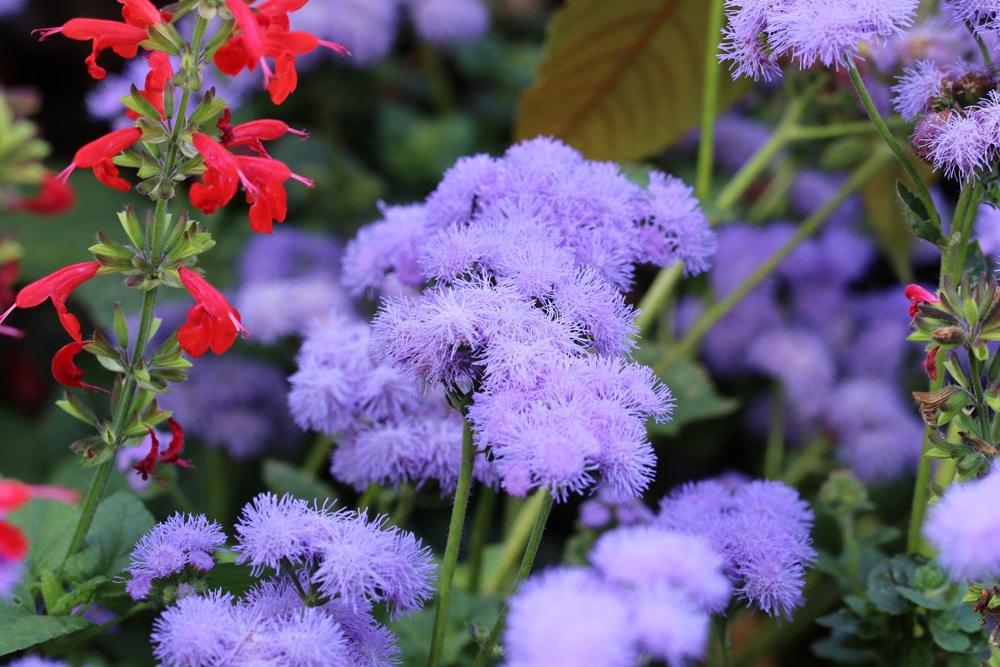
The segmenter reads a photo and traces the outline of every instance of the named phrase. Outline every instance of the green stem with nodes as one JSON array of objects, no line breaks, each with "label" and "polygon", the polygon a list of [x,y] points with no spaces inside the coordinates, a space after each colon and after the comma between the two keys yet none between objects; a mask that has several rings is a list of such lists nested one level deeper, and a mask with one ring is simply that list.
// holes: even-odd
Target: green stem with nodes
[{"label": "green stem with nodes", "polygon": [[821,208],[804,220],[792,238],[770,256],[734,291],[708,308],[659,365],[656,369],[660,374],[677,360],[690,355],[707,331],[762,280],[773,272],[782,261],[804,240],[816,232],[828,218],[845,200],[865,183],[886,164],[890,157],[884,150],[876,150],[851,176],[848,180]]},{"label": "green stem with nodes", "polygon": [[[534,563],[549,514],[554,503],[554,499],[546,487],[542,487],[536,493],[531,503],[526,504],[537,508],[532,528],[511,593],[529,576]],[[481,647],[474,663],[474,667],[484,667],[497,645],[505,624],[506,615],[509,611],[509,594],[503,608],[486,641]]]},{"label": "green stem with nodes", "polygon": [[[139,325],[134,349],[129,359],[129,365],[117,397],[111,426],[114,437],[111,455],[96,470],[81,506],[81,514],[60,567],[61,573],[67,561],[80,550],[84,543],[105,490],[112,470],[115,465],[115,455],[126,439],[122,433],[135,408],[137,384],[135,377],[135,369],[145,353],[152,329],[157,287],[143,293]],[[147,241],[150,261],[156,266],[160,263],[167,223],[167,201],[158,198],[155,205],[154,218],[151,236]],[[176,123],[173,129],[171,143],[164,161],[164,173],[173,173],[179,153],[178,142],[183,123]],[[208,24],[200,15],[196,22],[193,45],[195,49],[199,49]],[[185,118],[190,93],[185,89],[177,113],[177,118]]]},{"label": "green stem with nodes", "polygon": [[[929,496],[932,461],[926,454],[932,446],[931,438],[937,429],[925,424],[921,455],[916,476],[907,539],[907,553],[911,555],[920,553],[922,545],[921,530],[925,515]],[[941,368],[941,351],[939,350],[936,362],[938,370],[937,379],[931,381],[929,391],[933,392],[941,389],[944,383],[944,373]]]},{"label": "green stem with nodes", "polygon": [[703,66],[703,91],[701,109],[700,140],[697,158],[695,196],[705,201],[710,195],[713,151],[714,145],[714,129],[719,97],[720,67],[716,57],[724,16],[724,0],[711,0],[710,5],[706,44]]},{"label": "green stem with nodes", "polygon": [[[476,451],[472,438],[472,430],[469,421],[465,417],[463,431],[461,463],[456,489],[444,556],[440,572],[438,588],[438,603],[435,616],[428,662],[428,667],[439,667],[446,637],[447,614],[457,563],[458,554],[473,477],[473,467]],[[460,405],[464,416],[467,400]]]},{"label": "green stem with nodes", "polygon": [[915,188],[928,213],[930,220],[935,227],[941,229],[941,221],[929,191],[907,155],[894,136],[875,106],[870,96],[852,57],[847,57],[847,69],[854,87],[876,130],[886,144],[892,151]]}]

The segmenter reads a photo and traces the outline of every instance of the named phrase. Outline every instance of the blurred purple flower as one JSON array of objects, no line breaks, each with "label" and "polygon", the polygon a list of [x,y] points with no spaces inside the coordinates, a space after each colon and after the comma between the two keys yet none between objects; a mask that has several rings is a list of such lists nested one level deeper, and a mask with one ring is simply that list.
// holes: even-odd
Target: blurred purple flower
[{"label": "blurred purple flower", "polygon": [[1000,561],[996,558],[1000,548],[1000,521],[995,510],[995,500],[1000,494],[1000,475],[994,467],[989,474],[978,480],[952,485],[946,490],[942,500],[930,506],[923,530],[924,536],[938,551],[936,558],[954,581],[962,583],[969,580],[987,583],[1000,576]]},{"label": "blurred purple flower", "polygon": [[447,46],[453,43],[471,41],[483,35],[489,28],[489,10],[481,0],[402,0],[407,7],[416,32],[421,38],[439,47]]}]

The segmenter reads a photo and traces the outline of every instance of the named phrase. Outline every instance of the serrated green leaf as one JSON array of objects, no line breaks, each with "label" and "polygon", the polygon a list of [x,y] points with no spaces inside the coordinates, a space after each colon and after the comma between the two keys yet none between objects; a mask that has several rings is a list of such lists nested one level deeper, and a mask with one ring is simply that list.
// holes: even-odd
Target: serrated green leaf
[{"label": "serrated green leaf", "polygon": [[88,536],[87,545],[99,548],[99,558],[96,571],[90,572],[91,576],[101,575],[113,577],[120,573],[129,563],[129,555],[138,540],[156,524],[155,519],[142,503],[131,491],[122,490],[104,499],[98,507]]},{"label": "serrated green leaf", "polygon": [[29,595],[20,596],[20,604],[0,601],[0,655],[5,655],[90,627],[91,623],[78,616],[40,616],[35,614],[33,601]]},{"label": "serrated green leaf", "polygon": [[917,237],[928,241],[943,248],[946,243],[946,238],[939,228],[931,223],[927,209],[922,200],[909,190],[900,180],[896,182],[896,192],[899,199],[904,217]]},{"label": "serrated green leaf", "polygon": [[[704,83],[705,50],[717,46],[706,42],[711,3],[701,0],[633,0],[629,2],[609,2],[605,0],[571,0],[551,18],[544,46],[545,55],[536,72],[535,83],[520,100],[515,135],[520,140],[542,135],[558,137],[591,158],[624,161],[654,154],[674,143],[698,123]],[[734,82],[727,71],[720,72],[720,110],[729,106],[750,89],[751,83],[744,78]]]}]

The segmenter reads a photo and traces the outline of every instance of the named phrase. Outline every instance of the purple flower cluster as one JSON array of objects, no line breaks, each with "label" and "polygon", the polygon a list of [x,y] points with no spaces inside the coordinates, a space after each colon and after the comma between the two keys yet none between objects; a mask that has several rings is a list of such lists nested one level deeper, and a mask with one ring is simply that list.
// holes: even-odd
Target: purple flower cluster
[{"label": "purple flower cluster", "polygon": [[335,511],[286,496],[261,494],[245,507],[236,527],[238,562],[251,565],[254,576],[265,577],[240,598],[220,591],[182,597],[154,622],[152,637],[155,657],[165,664],[194,667],[223,664],[259,664],[310,667],[345,664],[376,667],[394,664],[398,652],[393,635],[373,617],[374,604],[385,603],[392,617],[418,610],[430,596],[433,567],[429,552],[413,535],[385,525],[385,516],[369,521],[361,512]]},{"label": "purple flower cluster", "polygon": [[589,555],[593,568],[567,567],[551,569],[526,581],[511,598],[505,638],[505,666],[510,667],[540,667],[544,665],[634,665],[640,658],[664,660],[674,664],[703,655],[707,645],[710,614],[725,607],[731,595],[731,585],[723,571],[724,561],[703,538],[651,525],[620,528],[602,535]]},{"label": "purple flower cluster", "polygon": [[819,63],[826,67],[840,68],[858,55],[860,45],[880,44],[912,23],[919,0],[793,0],[775,3],[770,0],[726,0],[727,24],[723,31],[720,61],[730,61],[734,77],[744,76],[768,80],[781,76],[780,59],[795,60],[802,70]]},{"label": "purple flower cluster", "polygon": [[664,528],[702,537],[725,559],[725,572],[736,587],[736,591],[748,604],[773,616],[790,616],[793,609],[801,605],[805,570],[818,556],[811,545],[810,532],[814,515],[795,489],[780,482],[759,480],[731,483],[718,479],[709,479],[683,486],[662,500],[655,524]]},{"label": "purple flower cluster", "polygon": [[468,414],[481,452],[487,453],[506,491],[521,496],[535,486],[546,486],[556,498],[587,490],[600,479],[618,498],[636,497],[649,481],[655,459],[643,428],[647,418],[666,419],[672,407],[669,391],[647,369],[629,361],[635,314],[621,291],[631,287],[635,263],[671,264],[680,261],[691,274],[706,270],[715,240],[688,186],[669,176],[653,173],[645,190],[625,179],[616,164],[587,161],[578,152],[552,139],[536,139],[512,147],[499,159],[481,155],[459,160],[423,204],[384,208],[384,219],[362,230],[344,253],[344,283],[356,293],[386,292],[397,295],[384,300],[373,324],[372,345],[376,355],[386,357],[413,380],[472,395]]},{"label": "purple flower cluster", "polygon": [[946,570],[953,581],[962,582],[969,580],[989,583],[1000,576],[1000,521],[994,508],[1000,489],[1000,475],[994,467],[987,476],[978,480],[950,486],[940,501],[930,507],[923,529],[924,536],[937,550],[936,559]]},{"label": "purple flower cluster", "polygon": [[222,547],[226,539],[220,525],[215,522],[209,522],[204,515],[184,515],[177,513],[163,522],[159,523],[138,542],[130,555],[131,565],[124,570],[131,575],[125,586],[126,591],[136,601],[149,597],[154,584],[182,586],[192,579],[199,579],[215,565],[214,552]]},{"label": "purple flower cluster", "polygon": [[488,8],[481,0],[325,0],[307,4],[292,16],[292,29],[307,29],[322,39],[343,44],[352,54],[340,62],[357,67],[370,67],[382,61],[391,51],[404,10],[408,14],[417,37],[439,47],[475,40],[488,30],[490,19]]},{"label": "purple flower cluster", "polygon": [[[457,481],[460,466],[463,424],[461,416],[450,407],[441,387],[425,389],[392,365],[374,359],[370,352],[371,328],[369,324],[346,314],[331,313],[327,318],[316,320],[307,332],[297,357],[298,371],[290,377],[289,407],[299,426],[325,433],[336,439],[337,445],[333,453],[331,471],[335,478],[362,490],[372,483],[395,484],[410,482],[420,486],[432,480],[438,483],[442,492],[452,491]],[[479,459],[475,471],[476,479],[489,483],[494,479],[485,460]]]}]

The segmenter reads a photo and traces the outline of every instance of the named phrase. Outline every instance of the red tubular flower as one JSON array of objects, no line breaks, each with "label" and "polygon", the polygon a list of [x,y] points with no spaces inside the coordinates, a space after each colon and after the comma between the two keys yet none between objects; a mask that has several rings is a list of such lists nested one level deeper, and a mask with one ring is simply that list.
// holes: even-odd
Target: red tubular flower
[{"label": "red tubular flower", "polygon": [[137,54],[140,42],[147,39],[149,26],[163,21],[163,16],[149,0],[118,0],[123,6],[122,12],[124,23],[101,19],[73,18],[61,27],[36,29],[32,33],[40,33],[40,41],[59,32],[68,38],[81,41],[93,40],[92,51],[85,61],[91,76],[95,79],[103,79],[107,72],[97,64],[96,60],[101,51],[111,48],[116,54],[126,58],[132,58]]},{"label": "red tubular flower", "polygon": [[167,420],[171,430],[171,441],[167,450],[161,454],[159,450],[159,443],[153,428],[148,429],[151,441],[151,446],[149,454],[134,466],[145,482],[152,475],[164,486],[162,478],[155,472],[156,463],[172,463],[187,468],[194,468],[189,459],[180,459],[179,456],[183,448],[184,440],[183,430],[176,421],[171,418]]},{"label": "red tubular flower", "polygon": [[75,193],[65,180],[54,174],[47,174],[43,179],[39,191],[33,196],[20,198],[13,202],[10,208],[11,212],[24,211],[41,215],[59,215],[71,209],[75,204]]},{"label": "red tubular flower", "polygon": [[58,350],[52,359],[52,373],[56,380],[65,386],[89,389],[110,394],[108,390],[82,381],[84,373],[75,363],[75,357],[90,343],[82,341],[73,341]]},{"label": "red tubular flower", "polygon": [[127,191],[131,189],[131,185],[127,181],[120,177],[117,166],[112,162],[112,158],[128,148],[138,141],[142,134],[142,130],[136,126],[113,131],[83,146],[77,151],[71,164],[56,177],[65,183],[69,176],[75,168],[92,168],[98,180],[108,186],[121,191]]},{"label": "red tubular flower", "polygon": [[[166,83],[174,74],[169,57],[165,52],[154,52],[149,58],[150,69],[145,78],[145,87],[140,93],[159,113],[161,120],[165,120],[163,97]],[[129,108],[126,116],[135,121],[140,115]]]},{"label": "red tubular flower", "polygon": [[918,311],[918,306],[923,303],[936,303],[940,301],[936,296],[924,288],[916,284],[908,284],[904,291],[906,297],[911,303],[909,308],[909,312],[911,319],[915,317]]},{"label": "red tubular flower", "polygon": [[[309,32],[289,30],[288,12],[297,10],[305,4],[305,0],[283,1],[264,1],[255,11],[242,0],[225,0],[237,23],[237,29],[232,37],[212,56],[215,63],[224,73],[234,76],[245,68],[253,71],[259,62],[264,74],[265,86],[275,104],[281,104],[297,86],[297,73],[295,69],[295,55],[311,52],[319,46],[329,48],[341,55],[349,55],[348,50],[343,45],[321,40]],[[265,58],[272,58],[276,61],[274,73],[268,68]]]},{"label": "red tubular flower", "polygon": [[207,168],[202,177],[202,182],[191,185],[190,194],[192,205],[209,214],[228,203],[235,194],[238,182],[242,184],[247,194],[247,200],[251,205],[250,215],[251,227],[256,232],[271,233],[274,219],[281,222],[286,218],[287,196],[283,183],[291,178],[312,187],[311,180],[294,173],[283,163],[268,157],[234,156],[219,143],[204,134],[196,133],[193,137],[194,146],[202,156]]},{"label": "red tubular flower", "polygon": [[242,326],[238,311],[230,305],[223,295],[197,273],[183,266],[179,271],[181,282],[197,303],[189,310],[185,322],[178,331],[178,343],[184,351],[195,357],[200,356],[210,349],[216,354],[221,354],[231,347],[237,336],[250,333]]},{"label": "red tubular flower", "polygon": [[936,361],[936,355],[940,348],[939,346],[933,346],[928,349],[925,358],[922,363],[922,365],[930,380],[935,381],[938,377],[938,373]]},{"label": "red tubular flower", "polygon": [[304,131],[291,129],[287,124],[282,121],[274,119],[259,119],[239,124],[234,126],[230,124],[230,112],[227,108],[218,122],[217,127],[221,133],[220,139],[223,146],[229,147],[238,146],[247,146],[254,152],[263,157],[270,158],[262,142],[277,139],[288,133],[297,135],[304,139],[310,135]]},{"label": "red tubular flower", "polygon": [[72,291],[81,284],[94,277],[101,266],[97,261],[91,261],[68,266],[27,285],[18,293],[14,303],[0,317],[0,325],[15,307],[22,308],[34,307],[51,298],[63,327],[76,342],[82,341],[81,327],[78,320],[73,314],[69,313],[65,303]]}]

